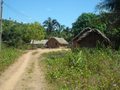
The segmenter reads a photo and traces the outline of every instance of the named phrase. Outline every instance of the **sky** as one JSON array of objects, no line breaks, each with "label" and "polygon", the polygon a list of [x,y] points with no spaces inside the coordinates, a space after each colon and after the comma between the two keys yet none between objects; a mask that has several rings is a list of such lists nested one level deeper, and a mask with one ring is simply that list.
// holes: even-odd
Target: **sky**
[{"label": "sky", "polygon": [[17,20],[18,22],[31,23],[36,21],[41,23],[41,24],[50,17],[53,19],[57,19],[58,22],[63,25],[71,27],[72,26],[72,22],[73,24],[79,16],[83,13],[91,12],[96,13],[95,10],[95,6],[101,1],[99,0],[2,0],[4,1],[3,16],[4,19],[8,19]]}]

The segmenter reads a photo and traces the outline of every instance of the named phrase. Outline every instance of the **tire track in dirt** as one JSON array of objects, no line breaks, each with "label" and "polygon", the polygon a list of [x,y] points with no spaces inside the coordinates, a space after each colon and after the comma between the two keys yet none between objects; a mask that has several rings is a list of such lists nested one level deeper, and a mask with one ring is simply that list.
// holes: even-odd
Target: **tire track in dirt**
[{"label": "tire track in dirt", "polygon": [[41,64],[39,64],[41,59],[39,57],[44,53],[46,53],[54,51],[59,51],[63,49],[38,49],[36,50],[32,50],[25,54],[20,57],[17,62],[16,62],[8,68],[9,69],[5,71],[0,77],[0,90],[49,90],[46,82],[44,72],[42,68],[43,67],[39,65]]},{"label": "tire track in dirt", "polygon": [[49,90],[45,88],[47,87],[44,76],[43,71],[41,71],[39,64],[39,58],[42,53],[41,51],[36,51],[34,52],[38,52],[37,53],[31,56],[31,60],[24,74],[21,79],[17,84],[14,90]]},{"label": "tire track in dirt", "polygon": [[[20,67],[18,63],[15,64],[18,64],[19,67],[18,68],[14,68],[18,65],[13,66],[14,71],[13,69],[14,72],[10,73],[9,72],[7,73],[6,71],[7,77],[9,75],[10,76],[7,80],[3,81],[1,87],[0,85],[0,90],[13,90],[15,85],[16,85],[16,82],[19,81],[19,80],[21,76],[24,72],[24,71],[27,66],[28,62],[30,58],[30,53],[28,53],[24,55],[17,61],[22,61],[24,62],[20,63]],[[10,69],[10,71],[11,71],[11,70]],[[3,78],[4,78],[4,77],[3,76]]]}]

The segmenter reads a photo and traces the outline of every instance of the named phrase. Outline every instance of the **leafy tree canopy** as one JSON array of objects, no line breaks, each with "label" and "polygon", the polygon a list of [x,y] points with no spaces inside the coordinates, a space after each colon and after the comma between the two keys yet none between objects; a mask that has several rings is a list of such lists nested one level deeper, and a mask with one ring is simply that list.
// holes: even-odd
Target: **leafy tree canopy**
[{"label": "leafy tree canopy", "polygon": [[3,33],[2,38],[3,36],[3,42],[5,42],[9,45],[16,47],[22,46],[24,44],[30,43],[30,41],[35,39],[36,41],[36,39],[39,40],[43,39],[45,35],[45,31],[44,28],[40,25],[41,24],[37,22],[33,23],[29,23],[25,24],[23,23],[19,23],[15,21],[9,20],[3,20]]},{"label": "leafy tree canopy", "polygon": [[43,22],[43,26],[46,28],[46,32],[49,34],[54,31],[60,28],[60,24],[59,23],[56,19],[52,19],[49,17],[48,19]]},{"label": "leafy tree canopy", "polygon": [[82,13],[84,14],[80,15],[76,21],[76,22],[73,23],[72,31],[74,36],[76,36],[79,32],[80,34],[80,31],[87,27],[90,27],[99,29],[103,31],[105,26],[105,24],[102,24],[100,19],[99,15],[98,15],[91,13]]},{"label": "leafy tree canopy", "polygon": [[107,17],[111,20],[112,19],[111,25],[109,26],[112,26],[116,28],[120,27],[120,0],[103,0],[97,5],[97,9],[101,11],[99,12],[103,12],[103,11],[107,13],[108,13],[106,17]]}]

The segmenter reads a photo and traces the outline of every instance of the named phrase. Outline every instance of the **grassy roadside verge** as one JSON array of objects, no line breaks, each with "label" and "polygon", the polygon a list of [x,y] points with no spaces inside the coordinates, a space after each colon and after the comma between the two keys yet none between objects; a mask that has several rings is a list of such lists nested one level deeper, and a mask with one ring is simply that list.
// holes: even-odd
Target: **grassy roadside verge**
[{"label": "grassy roadside verge", "polygon": [[70,52],[56,52],[45,54],[44,55],[45,58],[44,61],[45,62],[47,71],[46,72],[46,77],[49,82],[49,83],[53,84],[53,86],[57,87],[56,90],[119,90],[120,88],[120,51],[113,51],[109,49],[102,50],[92,49],[81,49],[80,51],[74,52],[68,51]]},{"label": "grassy roadside verge", "polygon": [[13,63],[14,63],[17,58],[22,54],[22,51],[18,50],[14,48],[4,46],[3,48],[2,46],[2,51],[0,53],[0,74]]}]

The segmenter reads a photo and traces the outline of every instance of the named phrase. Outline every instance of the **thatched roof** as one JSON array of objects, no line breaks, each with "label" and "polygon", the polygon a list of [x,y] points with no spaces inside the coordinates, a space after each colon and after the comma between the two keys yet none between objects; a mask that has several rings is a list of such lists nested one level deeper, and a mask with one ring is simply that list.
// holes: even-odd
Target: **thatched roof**
[{"label": "thatched roof", "polygon": [[64,44],[68,44],[68,43],[64,38],[52,37],[53,38],[57,41],[59,42],[57,43]]},{"label": "thatched roof", "polygon": [[110,38],[108,38],[101,32],[99,31],[101,30],[96,29],[92,29],[88,27],[89,28],[86,28],[79,33],[73,40],[74,42],[74,40],[79,41],[80,41],[86,37],[91,33],[93,32],[99,35],[104,38],[104,39],[110,43],[111,43],[109,39]]},{"label": "thatched roof", "polygon": [[30,44],[38,44],[45,45],[46,44],[48,40],[40,40],[42,41],[38,40],[31,40]]},{"label": "thatched roof", "polygon": [[79,34],[74,37],[72,41],[76,40],[84,33],[92,29],[88,27],[84,29],[79,33]]},{"label": "thatched roof", "polygon": [[31,40],[30,44],[39,44],[41,42],[38,40]]},{"label": "thatched roof", "polygon": [[40,43],[41,44],[45,45],[48,41],[49,40],[41,40]]}]

